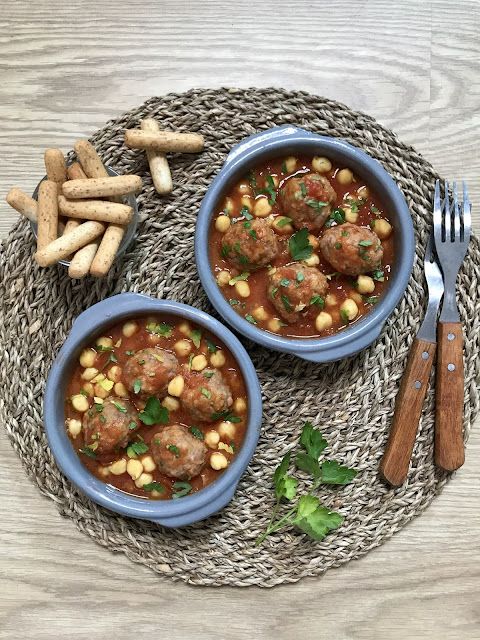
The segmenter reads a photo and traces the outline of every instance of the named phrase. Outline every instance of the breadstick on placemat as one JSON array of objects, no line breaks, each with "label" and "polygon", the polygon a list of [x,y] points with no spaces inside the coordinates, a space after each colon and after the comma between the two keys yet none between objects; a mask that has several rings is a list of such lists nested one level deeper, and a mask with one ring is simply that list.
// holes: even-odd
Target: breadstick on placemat
[{"label": "breadstick on placemat", "polygon": [[54,241],[57,237],[58,227],[58,218],[57,183],[49,180],[45,180],[40,183],[38,193],[38,214],[37,237],[37,250],[41,250],[47,245]]},{"label": "breadstick on placemat", "polygon": [[103,237],[99,248],[91,265],[90,270],[91,275],[98,277],[102,277],[107,274],[114,260],[126,230],[126,227],[122,225],[110,224],[107,229]]},{"label": "breadstick on placemat", "polygon": [[[173,186],[171,174],[167,159],[165,153],[151,149],[147,149],[146,152],[152,179],[156,192],[160,195],[169,193],[173,190]],[[160,131],[159,125],[154,119],[148,118],[141,121],[141,130],[146,132],[155,134]]]},{"label": "breadstick on placemat", "polygon": [[77,251],[71,259],[68,272],[70,277],[78,279],[85,277],[89,273],[91,265],[97,252],[100,243],[100,239],[99,237]]},{"label": "breadstick on placemat", "polygon": [[204,147],[204,137],[198,134],[184,133],[178,133],[162,131],[154,134],[149,132],[135,129],[126,130],[124,142],[127,147],[138,149],[151,149],[164,152],[172,152],[193,153],[202,151]]},{"label": "breadstick on placemat", "polygon": [[28,219],[33,222],[38,222],[38,202],[17,188],[12,188],[7,194],[6,199],[7,203],[19,213]]},{"label": "breadstick on placemat", "polygon": [[63,188],[63,193],[66,198],[74,199],[91,198],[100,198],[110,196],[115,196],[132,194],[136,194],[140,192],[142,188],[142,180],[140,176],[134,175],[119,176],[100,178],[89,178],[81,180],[72,180],[66,183]]},{"label": "breadstick on placemat", "polygon": [[83,170],[88,178],[93,178],[108,177],[109,175],[93,145],[87,140],[80,140],[73,145],[79,162]]},{"label": "breadstick on placemat", "polygon": [[36,252],[34,258],[41,267],[51,266],[68,256],[95,239],[105,230],[105,224],[100,222],[92,221],[87,221],[68,234],[62,236]]},{"label": "breadstick on placemat", "polygon": [[67,176],[69,180],[73,180],[84,179],[88,178],[79,162],[73,162],[67,169]]},{"label": "breadstick on placemat", "polygon": [[58,194],[62,193],[62,184],[67,181],[67,170],[64,156],[61,150],[57,148],[50,148],[45,151],[44,158],[47,176],[48,180],[55,182],[57,184]]},{"label": "breadstick on placemat", "polygon": [[133,217],[133,208],[129,206],[117,203],[99,200],[69,201],[63,196],[59,196],[58,201],[60,212],[64,215],[74,218],[84,218],[88,220],[93,220],[111,222],[118,224],[129,224]]},{"label": "breadstick on placemat", "polygon": [[66,234],[72,231],[85,221],[82,219],[69,219],[66,223],[62,234]]}]

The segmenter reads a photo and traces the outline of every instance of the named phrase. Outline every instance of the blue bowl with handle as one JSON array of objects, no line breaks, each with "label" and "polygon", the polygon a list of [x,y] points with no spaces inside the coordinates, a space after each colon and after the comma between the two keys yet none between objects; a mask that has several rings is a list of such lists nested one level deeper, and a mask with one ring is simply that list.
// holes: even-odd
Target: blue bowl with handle
[{"label": "blue bowl with handle", "polygon": [[[218,312],[237,332],[266,347],[279,351],[296,355],[306,360],[317,362],[333,362],[352,355],[364,349],[378,338],[385,322],[396,306],[404,293],[412,271],[415,247],[413,227],[410,212],[403,196],[397,185],[379,163],[362,151],[343,141],[315,134],[293,126],[283,126],[270,129],[247,138],[232,149],[220,171],[213,181],[204,198],[198,216],[195,235],[195,255],[198,272],[203,286],[211,302]],[[297,154],[316,156],[326,156],[338,164],[347,166],[377,192],[387,209],[394,232],[395,260],[388,286],[377,304],[358,322],[334,335],[323,338],[298,339],[281,337],[259,329],[237,314],[223,296],[212,273],[209,257],[209,233],[212,220],[232,186],[252,168],[270,158]]]},{"label": "blue bowl with handle", "polygon": [[[169,527],[179,527],[204,519],[224,507],[232,498],[240,478],[252,458],[259,436],[262,417],[262,403],[259,382],[253,365],[245,349],[229,329],[204,312],[181,303],[151,298],[137,293],[123,293],[97,303],[84,312],[76,319],[66,340],[55,360],[47,380],[44,399],[44,423],[47,436],[52,452],[61,470],[81,492],[100,505],[124,516],[148,520]],[[192,495],[175,500],[162,501],[146,500],[125,494],[99,480],[87,470],[73,449],[65,428],[64,402],[68,380],[82,350],[90,345],[95,337],[102,335],[106,329],[129,318],[156,313],[178,317],[189,321],[211,332],[222,340],[235,357],[245,381],[248,403],[248,424],[244,440],[238,453],[229,466],[214,482]]]}]

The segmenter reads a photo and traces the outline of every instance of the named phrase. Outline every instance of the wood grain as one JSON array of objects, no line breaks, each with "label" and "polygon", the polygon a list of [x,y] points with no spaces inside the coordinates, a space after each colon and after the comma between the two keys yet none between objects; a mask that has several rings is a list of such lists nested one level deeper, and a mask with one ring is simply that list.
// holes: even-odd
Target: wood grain
[{"label": "wood grain", "polygon": [[[342,0],[318,3],[294,3],[288,0],[245,2],[150,0],[101,1],[18,0],[2,4],[0,134],[0,233],[3,237],[18,215],[4,202],[8,188],[16,186],[30,194],[44,173],[43,154],[48,147],[60,147],[65,153],[104,123],[154,95],[202,86],[280,86],[328,96],[372,115],[418,149],[445,178],[467,180],[477,231],[480,223],[480,5],[476,0],[430,1]],[[269,590],[207,589],[161,581],[152,572],[102,548],[77,531],[72,522],[59,516],[52,501],[42,497],[26,476],[3,431],[0,475],[1,555],[0,639],[40,640],[63,637],[129,639],[134,635],[201,640],[285,639],[334,637],[340,640],[433,638],[472,640],[480,637],[480,488],[480,421],[469,439],[465,464],[427,512],[363,559],[327,573],[321,580],[313,579]]]}]

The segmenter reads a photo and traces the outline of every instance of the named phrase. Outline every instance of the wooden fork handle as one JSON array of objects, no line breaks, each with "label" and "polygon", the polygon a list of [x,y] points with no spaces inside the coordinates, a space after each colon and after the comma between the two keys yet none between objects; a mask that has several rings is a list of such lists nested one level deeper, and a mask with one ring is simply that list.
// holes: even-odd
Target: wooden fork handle
[{"label": "wooden fork handle", "polygon": [[380,464],[380,471],[385,480],[394,486],[399,486],[405,481],[408,471],[431,370],[437,344],[415,338],[410,353],[397,397],[393,421],[385,452]]},{"label": "wooden fork handle", "polygon": [[439,323],[437,331],[438,351],[436,374],[436,412],[435,435],[435,463],[444,470],[451,471],[464,465],[465,457],[463,438],[463,413],[464,379],[462,326],[460,322],[453,323]]}]

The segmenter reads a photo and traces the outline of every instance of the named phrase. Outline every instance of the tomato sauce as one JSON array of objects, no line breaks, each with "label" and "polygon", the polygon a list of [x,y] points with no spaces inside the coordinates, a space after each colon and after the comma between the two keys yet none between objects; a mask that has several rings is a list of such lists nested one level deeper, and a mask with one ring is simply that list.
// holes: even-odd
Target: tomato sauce
[{"label": "tomato sauce", "polygon": [[[93,341],[90,348],[84,350],[68,381],[65,402],[66,429],[75,451],[86,468],[100,480],[120,491],[140,498],[165,500],[194,493],[216,480],[224,469],[213,469],[210,462],[212,454],[225,456],[227,468],[241,447],[247,427],[248,404],[244,379],[233,355],[216,336],[179,318],[150,316],[136,318],[117,324]],[[131,439],[127,446],[108,453],[95,454],[95,442],[88,444],[80,427],[86,413],[91,416],[101,409],[103,402],[109,397],[128,398],[139,414],[145,410],[146,401],[125,388],[124,365],[141,349],[156,347],[175,355],[178,361],[178,373],[187,376],[195,357],[203,354],[207,360],[209,370],[219,369],[231,392],[233,405],[213,422],[193,420],[190,411],[183,407],[179,398],[168,396],[160,401],[168,410],[166,423],[148,425],[140,421],[140,428],[132,432]],[[161,473],[152,457],[150,444],[153,436],[160,431],[165,424],[192,427],[190,432],[207,445],[205,464],[199,474],[185,481]],[[139,460],[145,467],[144,471],[147,489],[132,478],[126,470],[118,475],[110,470],[124,467],[131,459]],[[163,335],[165,325],[170,327],[165,336],[158,333],[158,327],[162,326]],[[108,390],[101,386],[110,387],[110,377],[115,379],[113,387]],[[130,334],[132,325],[137,328],[132,335],[125,335],[125,331]],[[133,444],[140,448],[141,453],[136,453]],[[92,378],[94,371],[99,372]]]},{"label": "tomato sauce", "polygon": [[[231,189],[212,221],[209,238],[210,263],[221,292],[238,314],[261,329],[285,337],[300,338],[324,337],[335,333],[358,321],[370,311],[384,293],[391,275],[394,259],[394,241],[388,213],[378,196],[364,180],[327,159],[299,156],[295,158],[275,158],[255,167]],[[313,248],[312,258],[303,263],[309,266],[314,266],[327,277],[329,288],[321,309],[332,318],[331,326],[318,330],[316,320],[321,308],[313,304],[306,308],[298,322],[289,324],[281,317],[269,298],[267,288],[270,270],[293,263],[289,248],[289,239],[299,230],[292,227],[288,219],[289,211],[283,209],[279,195],[290,178],[299,177],[310,172],[318,172],[328,179],[336,194],[336,198],[332,206],[342,210],[348,222],[377,231],[383,251],[383,260],[380,270],[366,274],[373,280],[374,291],[361,294],[357,277],[337,273],[323,257],[318,247],[318,241],[326,227],[309,235],[309,242]],[[268,266],[248,273],[248,265],[243,271],[229,263],[228,256],[222,255],[222,237],[228,223],[221,219],[227,214],[231,222],[248,219],[242,213],[249,209],[249,216],[265,218],[277,236],[279,251]],[[354,300],[359,311],[354,318],[348,319],[342,311],[342,304],[348,299]],[[234,279],[239,276],[249,285],[249,296],[239,297]],[[269,197],[270,209],[266,216],[261,209],[256,213],[256,205],[261,198],[264,202]],[[325,162],[320,170],[314,167],[319,161]],[[334,226],[338,223],[332,218],[326,226]],[[270,198],[275,190],[275,202]]]}]

